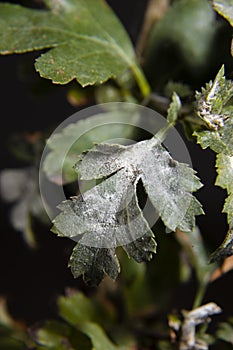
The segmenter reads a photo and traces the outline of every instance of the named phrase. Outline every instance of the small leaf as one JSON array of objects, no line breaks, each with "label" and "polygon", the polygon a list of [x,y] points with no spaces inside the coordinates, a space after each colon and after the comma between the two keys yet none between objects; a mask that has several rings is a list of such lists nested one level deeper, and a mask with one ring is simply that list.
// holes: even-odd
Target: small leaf
[{"label": "small leaf", "polygon": [[197,141],[204,149],[209,147],[218,154],[222,152],[229,155],[233,155],[233,127],[232,108],[226,105],[233,95],[233,82],[225,79],[224,72],[224,66],[222,66],[213,83],[211,80],[206,86],[206,88],[202,88],[202,92],[196,92],[196,99],[197,102],[196,109],[197,114],[205,123],[207,130],[197,131],[192,134],[197,137]]},{"label": "small leaf", "polygon": [[78,241],[70,262],[75,278],[83,273],[85,279],[94,283],[99,283],[103,277],[104,273],[115,279],[119,270],[114,250],[118,246],[123,246],[127,253],[138,262],[150,260],[156,249],[153,233],[149,227],[138,204],[136,189],[137,184],[140,178],[152,203],[167,227],[172,230],[179,228],[190,232],[194,225],[195,216],[203,213],[200,203],[190,193],[202,187],[193,170],[185,164],[174,161],[166,150],[160,145],[161,137],[150,139],[128,146],[105,144],[98,145],[88,152],[80,156],[76,169],[80,176],[84,180],[108,178],[81,196],[75,197],[62,203],[59,207],[62,212],[55,218],[53,231],[59,235],[66,236]]},{"label": "small leaf", "polygon": [[17,53],[52,48],[49,51],[41,55],[36,61],[36,69],[41,76],[52,80],[54,83],[65,84],[76,78],[82,86],[91,85],[97,83],[102,83],[111,77],[115,77],[122,73],[125,69],[130,68],[136,71],[136,75],[142,74],[137,64],[133,48],[127,34],[119,21],[105,2],[101,0],[77,0],[53,1],[45,1],[49,9],[47,10],[36,10],[6,3],[0,5],[0,51],[2,54]]},{"label": "small leaf", "polygon": [[181,107],[181,102],[179,96],[178,96],[175,91],[172,96],[172,101],[169,107],[168,112],[167,119],[168,123],[172,123],[171,124],[175,123],[178,117],[178,114]]}]

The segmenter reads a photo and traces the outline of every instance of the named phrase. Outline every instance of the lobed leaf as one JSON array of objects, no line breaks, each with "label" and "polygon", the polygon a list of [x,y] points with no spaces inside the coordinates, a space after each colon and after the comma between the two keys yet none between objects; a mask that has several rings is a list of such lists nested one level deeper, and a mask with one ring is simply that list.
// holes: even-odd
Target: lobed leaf
[{"label": "lobed leaf", "polygon": [[156,249],[153,233],[149,227],[138,204],[136,189],[138,181],[141,180],[148,195],[158,214],[168,228],[174,231],[178,228],[185,231],[191,231],[194,226],[195,215],[203,214],[200,203],[190,194],[202,186],[192,170],[185,164],[174,161],[168,152],[160,145],[161,137],[155,137],[150,140],[142,141],[130,146],[103,144],[98,145],[88,152],[81,155],[75,167],[81,179],[87,180],[94,179],[104,179],[101,183],[82,195],[62,203],[59,207],[62,212],[55,218],[53,231],[59,235],[70,237],[78,242],[71,257],[70,263],[74,276],[78,277],[81,273],[86,281],[96,284],[100,283],[105,273],[115,279],[120,269],[114,251],[117,246],[123,246],[127,253],[138,262],[150,260]]},{"label": "lobed leaf", "polygon": [[36,50],[47,49],[52,48],[47,52],[43,53],[36,61],[35,67],[41,76],[52,80],[54,83],[65,84],[75,79],[83,86],[101,83],[112,77],[116,77],[126,69],[131,68],[138,73],[140,69],[137,66],[133,47],[127,34],[119,21],[105,2],[101,0],[67,0],[63,1],[47,0],[46,3],[48,10],[39,10],[31,9],[16,5],[6,3],[0,5],[0,54],[21,53]]}]

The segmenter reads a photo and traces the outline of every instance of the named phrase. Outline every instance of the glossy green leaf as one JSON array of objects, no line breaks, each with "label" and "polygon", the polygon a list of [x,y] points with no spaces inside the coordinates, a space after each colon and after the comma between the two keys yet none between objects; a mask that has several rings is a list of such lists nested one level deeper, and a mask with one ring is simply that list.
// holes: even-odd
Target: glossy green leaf
[{"label": "glossy green leaf", "polygon": [[222,66],[213,83],[211,80],[202,91],[196,93],[196,110],[197,116],[203,120],[206,126],[206,130],[195,132],[193,135],[197,137],[197,141],[204,149],[209,147],[217,153],[233,154],[233,125],[232,110],[231,106],[227,106],[228,102],[233,95],[233,82],[225,79],[224,72],[224,67]]},{"label": "glossy green leaf", "polygon": [[[51,181],[59,183],[69,183],[75,181],[77,178],[77,174],[74,170],[73,167],[79,155],[84,151],[93,147],[93,143],[99,143],[105,141],[106,139],[110,140],[118,138],[127,139],[133,136],[134,131],[134,127],[126,123],[126,115],[122,112],[111,110],[107,112],[98,114],[85,119],[80,120],[65,127],[60,131],[50,137],[47,144],[50,150],[51,150],[44,159],[43,168],[47,176]],[[132,117],[132,124],[136,123],[137,124],[139,117],[136,112]]]},{"label": "glossy green leaf", "polygon": [[98,145],[88,152],[81,155],[76,165],[76,169],[82,180],[108,178],[82,195],[61,203],[59,207],[62,212],[55,218],[53,231],[59,235],[69,237],[78,242],[71,257],[70,263],[74,276],[84,275],[86,281],[96,284],[100,282],[105,273],[115,280],[119,270],[118,262],[114,251],[117,246],[123,246],[127,253],[138,262],[150,260],[156,248],[153,234],[148,225],[138,204],[136,190],[138,181],[141,179],[148,195],[157,212],[167,227],[173,231],[179,228],[185,231],[191,231],[194,225],[195,216],[203,213],[200,203],[190,193],[196,191],[201,185],[193,170],[186,165],[173,160],[170,155],[161,145],[161,131],[157,136],[149,140],[140,142],[129,146],[123,146],[111,144],[102,144]]},{"label": "glossy green leaf", "polygon": [[[130,68],[134,71],[136,78],[140,76],[139,80],[143,79],[142,74],[137,65],[133,48],[127,34],[119,21],[108,6],[103,0],[68,0],[60,1],[52,0],[46,2],[49,10],[36,10],[6,3],[0,5],[0,51],[2,54],[17,53],[52,48],[49,51],[41,55],[36,61],[35,67],[41,76],[52,80],[54,83],[65,84],[75,79],[83,86],[104,82],[111,77],[115,77],[123,72],[125,69]],[[144,83],[145,93],[146,95],[148,87]]]}]

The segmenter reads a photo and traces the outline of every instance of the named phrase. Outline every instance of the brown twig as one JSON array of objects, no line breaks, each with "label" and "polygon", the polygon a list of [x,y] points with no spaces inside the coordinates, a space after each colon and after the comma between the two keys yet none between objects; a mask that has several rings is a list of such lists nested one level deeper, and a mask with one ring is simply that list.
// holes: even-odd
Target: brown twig
[{"label": "brown twig", "polygon": [[184,320],[182,325],[180,342],[179,346],[179,350],[204,350],[209,348],[205,344],[201,342],[196,339],[196,326],[204,323],[209,321],[209,316],[221,313],[222,309],[213,302],[202,306],[190,311],[183,311]]}]

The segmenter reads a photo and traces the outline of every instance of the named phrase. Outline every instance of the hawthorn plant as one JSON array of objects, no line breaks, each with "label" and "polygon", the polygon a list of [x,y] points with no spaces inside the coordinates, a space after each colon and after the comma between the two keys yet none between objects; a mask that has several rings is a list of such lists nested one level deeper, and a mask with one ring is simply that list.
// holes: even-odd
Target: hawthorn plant
[{"label": "hawthorn plant", "polygon": [[[227,0],[154,0],[149,1],[144,23],[136,49],[119,20],[104,0],[44,0],[32,8],[6,2],[0,4],[0,51],[2,55],[28,52],[36,50],[40,51],[34,67],[42,78],[50,79],[54,84],[67,84],[75,80],[77,85],[68,98],[78,105],[81,100],[88,101],[90,95],[94,95],[96,102],[129,102],[148,106],[163,114],[167,120],[167,125],[150,138],[140,140],[132,145],[108,144],[103,140],[132,135],[134,131],[131,127],[112,128],[92,131],[84,136],[81,145],[75,142],[64,158],[63,150],[77,131],[83,130],[92,123],[91,117],[69,125],[48,139],[49,152],[44,160],[43,170],[50,181],[58,182],[60,165],[63,164],[62,184],[72,184],[78,177],[82,180],[96,180],[97,184],[84,192],[62,202],[59,206],[60,212],[54,220],[52,231],[58,235],[76,240],[69,262],[74,277],[82,276],[86,283],[93,286],[101,284],[91,299],[80,292],[68,290],[67,295],[59,298],[58,303],[59,314],[63,320],[49,321],[26,334],[7,315],[2,338],[5,349],[10,349],[11,343],[6,341],[9,334],[15,350],[24,347],[40,349],[157,349],[178,349],[183,350],[215,348],[232,349],[233,322],[231,317],[210,334],[206,333],[209,317],[223,311],[212,301],[202,305],[206,289],[211,282],[232,268],[233,236],[233,82],[226,77],[224,62],[233,67],[222,44],[224,35],[232,34],[233,18],[233,0]],[[202,149],[210,148],[216,155],[216,185],[226,190],[227,197],[223,209],[226,214],[228,226],[226,237],[220,247],[210,254],[203,242],[201,234],[194,217],[205,213],[202,206],[193,193],[203,186],[195,171],[191,167],[172,158],[163,143],[169,129],[178,124],[183,125],[186,138],[199,144]],[[167,305],[170,298],[171,279],[181,284],[189,280],[193,269],[198,285],[191,311],[167,310]],[[140,202],[139,186],[149,199],[159,218],[158,223],[152,229],[143,214]],[[9,185],[9,177],[1,175],[1,187]],[[161,314],[167,313],[168,322],[158,319]],[[156,261],[156,248],[163,250]],[[167,238],[166,229],[173,236],[172,241]],[[115,280],[115,284],[106,279],[106,275]],[[168,268],[163,266],[166,259],[170,262]],[[8,311],[2,306],[2,314],[6,315]],[[34,215],[41,216],[41,211],[35,211]],[[132,238],[129,242],[125,240],[126,235]],[[98,120],[105,119],[100,113]],[[174,274],[167,279],[166,273]],[[103,216],[103,208],[108,209]]]}]

